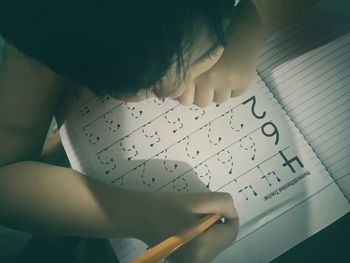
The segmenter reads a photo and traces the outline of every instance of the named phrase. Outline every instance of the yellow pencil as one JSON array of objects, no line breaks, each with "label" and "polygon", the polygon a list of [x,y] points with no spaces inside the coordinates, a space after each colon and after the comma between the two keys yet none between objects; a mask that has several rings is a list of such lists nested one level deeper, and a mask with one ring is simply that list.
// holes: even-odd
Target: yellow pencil
[{"label": "yellow pencil", "polygon": [[166,239],[148,250],[145,253],[131,261],[130,263],[155,263],[168,256],[177,249],[191,240],[203,232],[220,219],[222,216],[218,214],[209,214],[204,217],[197,222],[193,225],[188,227],[176,234]]}]

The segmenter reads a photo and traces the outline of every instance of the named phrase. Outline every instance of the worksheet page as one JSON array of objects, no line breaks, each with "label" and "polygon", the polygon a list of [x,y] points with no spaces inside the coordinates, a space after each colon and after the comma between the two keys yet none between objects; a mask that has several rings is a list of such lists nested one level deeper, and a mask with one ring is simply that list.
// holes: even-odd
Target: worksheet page
[{"label": "worksheet page", "polygon": [[[168,191],[183,192],[218,191],[231,193],[240,218],[240,231],[236,242],[218,257],[218,262],[227,262],[227,258],[234,257],[247,262],[258,258],[268,261],[334,221],[349,211],[349,204],[313,151],[261,79],[257,74],[249,90],[242,96],[220,105],[213,104],[207,108],[203,109],[193,106],[185,107],[170,99],[162,100],[153,98],[137,103],[126,103],[107,97],[99,99],[86,89],[74,92],[66,104],[58,119],[59,124],[66,120],[60,128],[60,134],[68,156],[74,169],[95,179],[115,186],[143,191]],[[146,245],[134,239],[112,239],[111,242],[120,260],[125,263],[146,250]],[[269,231],[270,235],[282,233],[281,228],[294,238],[281,237],[287,241],[283,242],[272,239],[270,249],[260,245],[259,238],[267,238],[263,230],[272,226],[280,227]],[[287,226],[283,223],[293,217],[292,212],[305,219],[303,224]],[[253,249],[256,253],[242,253],[248,249]],[[326,205],[321,209],[315,209],[321,204]]]},{"label": "worksheet page", "polygon": [[320,10],[314,10],[282,31],[278,32],[268,40],[263,49],[259,59],[258,72],[271,91],[282,105],[332,176],[350,201],[350,171],[348,165],[350,161],[350,101],[350,13],[348,17]]}]

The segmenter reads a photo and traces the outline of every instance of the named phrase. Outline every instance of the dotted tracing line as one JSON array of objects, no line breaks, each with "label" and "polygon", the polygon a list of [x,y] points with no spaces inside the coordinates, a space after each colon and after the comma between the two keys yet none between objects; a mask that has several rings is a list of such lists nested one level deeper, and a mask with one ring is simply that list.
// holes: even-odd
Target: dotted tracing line
[{"label": "dotted tracing line", "polygon": [[[255,143],[251,137],[251,136],[248,137],[246,136],[240,139],[240,147],[247,151],[247,150],[252,149],[253,149],[253,156],[250,158],[253,160],[255,160],[256,150]],[[249,139],[251,142],[252,143],[250,147],[246,147],[242,145],[242,140],[246,138],[250,138]]]}]

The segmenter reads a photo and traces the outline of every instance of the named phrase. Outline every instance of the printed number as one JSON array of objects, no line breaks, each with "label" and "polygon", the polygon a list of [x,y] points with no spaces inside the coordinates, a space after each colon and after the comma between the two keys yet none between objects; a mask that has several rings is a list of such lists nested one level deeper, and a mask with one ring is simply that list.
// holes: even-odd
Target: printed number
[{"label": "printed number", "polygon": [[77,109],[76,114],[77,118],[80,119],[89,114],[90,113],[90,109],[88,105],[84,104],[83,103],[80,107],[79,105],[79,109]]},{"label": "printed number", "polygon": [[222,164],[229,167],[229,174],[232,174],[233,170],[233,160],[231,152],[228,150],[224,150],[217,153],[217,160]]},{"label": "printed number", "polygon": [[251,136],[246,136],[240,139],[240,147],[246,151],[251,151],[252,153],[252,155],[251,160],[255,161],[256,151],[256,147],[255,143],[252,138]]},{"label": "printed number", "polygon": [[139,153],[136,148],[134,144],[133,144],[129,146],[125,146],[123,140],[129,137],[129,135],[127,136],[122,140],[120,141],[119,145],[122,150],[126,153],[128,157],[127,160],[129,161],[138,155]]},{"label": "printed number", "polygon": [[91,124],[83,128],[83,131],[85,135],[88,139],[89,143],[93,145],[97,143],[100,139],[100,137],[94,134],[93,129],[94,131],[94,127],[93,124]]},{"label": "printed number", "polygon": [[178,191],[184,191],[188,192],[189,191],[188,186],[188,184],[185,178],[181,177],[180,178],[174,179],[172,182],[172,186],[173,190]]},{"label": "printed number", "polygon": [[148,122],[148,124],[144,125],[141,130],[142,134],[148,139],[151,140],[150,147],[152,147],[156,145],[156,144],[160,142],[160,138],[157,131],[149,131],[148,125],[152,124],[150,123],[152,122]]},{"label": "printed number", "polygon": [[143,111],[136,108],[137,107],[131,106],[127,103],[125,104],[127,109],[129,110],[131,115],[134,119],[138,119],[142,117],[143,113]]},{"label": "printed number", "polygon": [[282,164],[284,168],[285,167],[288,166],[292,171],[294,173],[296,172],[292,164],[292,163],[297,162],[300,167],[303,168],[304,166],[300,159],[296,156],[288,160],[285,155],[284,155],[282,151],[279,151],[280,155],[281,155],[285,162]]},{"label": "printed number", "polygon": [[105,166],[105,174],[109,174],[110,172],[115,170],[117,167],[117,165],[115,160],[116,159],[111,156],[110,155],[107,149],[105,149],[98,153],[97,152],[97,157],[99,162],[103,165]]},{"label": "printed number", "polygon": [[211,176],[210,174],[211,172],[207,164],[200,163],[200,164],[194,167],[194,171],[197,177],[199,177],[201,180],[205,185],[208,189],[210,186]]},{"label": "printed number", "polygon": [[172,125],[172,132],[175,133],[179,130],[183,128],[183,123],[180,118],[181,117],[177,117],[179,116],[173,117],[169,116],[174,109],[170,109],[164,116],[164,118],[171,127]]},{"label": "printed number", "polygon": [[111,132],[115,132],[120,129],[120,124],[115,122],[115,118],[114,120],[112,112],[109,112],[105,114],[104,113],[103,118],[105,123],[107,124],[108,128]]},{"label": "printed number", "polygon": [[235,132],[239,132],[243,129],[244,125],[242,122],[239,126],[240,127],[237,127],[235,121],[233,119],[235,114],[234,113],[233,109],[229,112],[231,113],[230,117],[229,124],[232,130],[237,131]]},{"label": "printed number", "polygon": [[[279,139],[279,133],[278,129],[275,124],[270,121],[268,122],[263,124],[261,128],[262,132],[265,136],[270,137],[276,136],[275,139],[275,145],[278,145]],[[272,126],[272,131],[270,132],[266,131],[266,127],[269,127],[267,126]]]},{"label": "printed number", "polygon": [[208,131],[207,138],[210,144],[212,144],[216,146],[217,145],[221,142],[222,138],[219,136],[216,138],[215,139],[212,131],[211,121],[210,123],[204,126],[204,127],[208,127]]},{"label": "printed number", "polygon": [[261,177],[261,179],[265,179],[269,186],[272,186],[271,179],[272,176],[272,179],[276,179],[277,182],[280,182],[281,180],[275,172],[276,171],[272,171],[270,172],[269,172],[265,175]]},{"label": "printed number", "polygon": [[[245,200],[249,200],[248,195],[252,196],[256,196],[258,195],[254,188],[250,185],[249,185],[247,186],[246,186],[238,191],[238,193],[243,195]],[[248,193],[248,194],[246,193],[247,191]]]},{"label": "printed number", "polygon": [[190,105],[189,110],[194,112],[197,115],[193,118],[196,120],[198,120],[198,119],[206,114],[206,111],[205,110],[198,107],[192,106],[191,107]]},{"label": "printed number", "polygon": [[[164,154],[164,157],[160,157],[163,159],[163,167],[165,171],[169,172],[173,173],[172,172],[176,171],[177,167],[178,169],[178,164],[174,161],[170,161],[168,160],[168,156],[167,149],[166,149],[160,153],[160,154]],[[159,156],[159,154],[158,155],[156,156]]]},{"label": "printed number", "polygon": [[143,169],[142,167],[141,177],[142,183],[147,186],[151,186],[155,183],[156,179],[153,175],[149,175],[146,170],[146,165],[144,162],[142,165]]},{"label": "printed number", "polygon": [[255,109],[256,103],[256,99],[255,95],[253,96],[247,100],[242,103],[243,105],[249,103],[251,101],[252,101],[251,112],[255,118],[259,119],[263,119],[266,115],[266,113],[264,110],[259,116],[256,112],[256,107]]},{"label": "printed number", "polygon": [[186,154],[189,158],[194,159],[198,157],[200,153],[199,149],[194,151],[190,149],[192,149],[192,147],[190,147],[190,140],[189,136],[188,136],[183,139],[187,140],[185,147]]}]

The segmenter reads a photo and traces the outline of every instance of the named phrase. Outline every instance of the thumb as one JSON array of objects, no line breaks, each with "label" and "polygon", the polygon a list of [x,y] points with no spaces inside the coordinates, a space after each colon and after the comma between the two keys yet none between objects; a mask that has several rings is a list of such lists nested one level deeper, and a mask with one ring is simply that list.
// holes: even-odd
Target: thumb
[{"label": "thumb", "polygon": [[217,213],[228,219],[234,219],[238,217],[237,209],[234,206],[234,202],[231,195],[229,193],[219,192],[211,192],[209,193],[195,193],[191,197],[189,193],[188,200],[185,204],[186,208],[191,211],[198,214],[204,214]]}]

